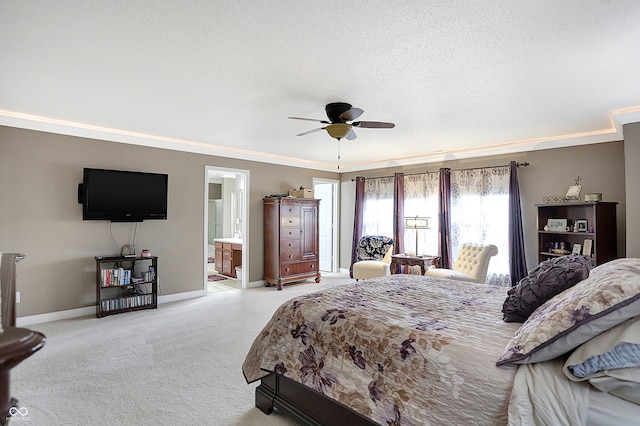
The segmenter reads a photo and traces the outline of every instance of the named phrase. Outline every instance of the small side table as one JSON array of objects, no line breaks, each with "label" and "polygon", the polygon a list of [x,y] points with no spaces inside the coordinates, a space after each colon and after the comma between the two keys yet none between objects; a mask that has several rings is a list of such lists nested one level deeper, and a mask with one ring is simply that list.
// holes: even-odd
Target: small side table
[{"label": "small side table", "polygon": [[426,269],[432,266],[437,267],[439,266],[439,256],[423,255],[396,254],[391,256],[392,257],[390,268],[392,274],[396,270],[396,266],[402,265],[409,266],[420,266],[422,275],[425,275]]},{"label": "small side table", "polygon": [[23,328],[7,327],[0,334],[0,425],[7,425],[12,415],[10,409],[17,406],[18,401],[10,396],[10,370],[37,351],[44,345],[46,338],[42,333]]}]

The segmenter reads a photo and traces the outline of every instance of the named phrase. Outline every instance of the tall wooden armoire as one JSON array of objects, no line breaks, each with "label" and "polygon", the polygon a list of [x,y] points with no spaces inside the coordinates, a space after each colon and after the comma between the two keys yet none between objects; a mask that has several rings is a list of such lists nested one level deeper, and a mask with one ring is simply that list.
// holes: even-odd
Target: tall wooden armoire
[{"label": "tall wooden armoire", "polygon": [[266,286],[277,285],[278,290],[282,289],[283,284],[313,278],[316,282],[320,282],[321,276],[319,269],[319,223],[318,216],[320,200],[285,197],[265,197],[264,202],[264,279]]}]

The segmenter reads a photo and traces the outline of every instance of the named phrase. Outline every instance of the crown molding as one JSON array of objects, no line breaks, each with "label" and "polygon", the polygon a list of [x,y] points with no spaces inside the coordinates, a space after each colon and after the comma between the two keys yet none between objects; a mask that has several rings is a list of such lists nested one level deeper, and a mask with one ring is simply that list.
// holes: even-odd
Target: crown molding
[{"label": "crown molding", "polygon": [[416,156],[392,158],[381,161],[363,162],[354,162],[340,165],[310,160],[230,147],[226,147],[199,142],[140,133],[91,125],[14,112],[0,109],[0,125],[59,134],[180,151],[282,165],[342,173],[383,168],[412,165],[514,153],[623,140],[623,128],[625,124],[640,122],[640,106],[615,110],[610,115],[611,128],[589,132],[539,138],[495,144],[488,144],[478,147],[421,154]]}]

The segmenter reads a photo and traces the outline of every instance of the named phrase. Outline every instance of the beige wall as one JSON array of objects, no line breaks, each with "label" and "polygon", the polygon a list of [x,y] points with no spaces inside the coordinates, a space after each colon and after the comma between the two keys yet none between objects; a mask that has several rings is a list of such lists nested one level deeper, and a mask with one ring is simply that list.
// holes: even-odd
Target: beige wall
[{"label": "beige wall", "polygon": [[[340,263],[342,268],[349,268],[355,193],[355,183],[351,180],[357,176],[371,177],[390,176],[396,172],[417,173],[428,171],[436,171],[441,167],[458,169],[507,164],[511,161],[531,163],[528,167],[520,167],[518,171],[523,215],[523,222],[528,268],[537,265],[537,243],[536,204],[541,204],[544,195],[564,195],[577,176],[582,177],[582,193],[593,192],[603,192],[603,201],[618,201],[618,256],[625,256],[626,220],[625,167],[624,146],[623,141],[590,145],[535,151],[518,154],[486,157],[468,160],[448,161],[442,163],[417,166],[392,168],[345,174],[341,176],[341,203],[342,207],[341,222],[341,252]],[[636,245],[639,237],[634,237]]]},{"label": "beige wall", "polygon": [[[250,170],[249,281],[262,280],[263,260],[262,197],[275,193],[285,193],[289,188],[311,187],[313,178],[338,179],[338,174],[306,169],[87,139],[0,126],[0,251],[25,253],[27,258],[19,264],[18,290],[21,294],[21,302],[17,307],[17,317],[67,310],[95,305],[95,264],[93,256],[118,253],[111,239],[111,232],[118,246],[131,243],[135,231],[136,249],[149,248],[159,259],[160,296],[204,289],[204,201],[205,165]],[[81,206],[77,203],[77,185],[82,181],[83,167],[107,168],[169,173],[168,221],[150,221],[134,224],[82,220]]]},{"label": "beige wall", "polygon": [[[618,256],[625,256],[625,245],[630,255],[640,256],[639,225],[634,222],[627,231],[626,216],[635,217],[640,213],[639,197],[635,188],[625,190],[625,170],[628,181],[637,182],[639,172],[635,166],[640,158],[640,125],[624,128],[630,136],[627,141],[536,151],[514,155],[498,156],[339,175],[327,172],[87,139],[0,126],[0,250],[26,253],[27,259],[20,263],[18,285],[22,301],[17,307],[18,317],[91,306],[95,305],[95,255],[115,253],[111,232],[119,245],[130,243],[135,230],[137,249],[149,248],[159,257],[160,295],[166,295],[203,289],[203,250],[205,166],[250,170],[250,218],[249,281],[261,281],[263,265],[262,199],[265,195],[284,192],[293,187],[311,187],[313,177],[342,180],[340,219],[340,268],[349,268],[354,208],[354,183],[350,180],[358,174],[367,177],[392,175],[396,171],[411,173],[434,171],[443,166],[454,169],[505,164],[512,160],[532,163],[529,167],[519,169],[528,267],[536,265],[536,244],[535,203],[541,203],[543,195],[563,195],[576,176],[582,176],[583,192],[603,192],[605,201],[618,201]],[[97,167],[169,173],[169,219],[165,221],[148,221],[135,225],[118,223],[83,221],[76,195],[77,185],[82,179],[82,167]]]},{"label": "beige wall", "polygon": [[626,189],[626,196],[628,217],[632,218],[627,225],[627,241],[626,252],[628,257],[636,257],[640,258],[640,221],[637,220],[640,216],[640,191],[639,187],[640,177],[640,123],[627,124],[623,128],[625,143],[624,148],[626,165],[625,169],[627,186]]}]

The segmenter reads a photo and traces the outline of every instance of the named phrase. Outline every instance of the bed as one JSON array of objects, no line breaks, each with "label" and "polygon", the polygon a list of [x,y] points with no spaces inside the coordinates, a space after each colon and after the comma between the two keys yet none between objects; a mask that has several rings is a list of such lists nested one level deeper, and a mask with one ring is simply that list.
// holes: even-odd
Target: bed
[{"label": "bed", "polygon": [[[564,375],[566,349],[557,347],[558,341],[572,340],[577,333],[584,342],[606,330],[592,331],[594,322],[566,324],[564,329],[555,327],[555,335],[540,343],[541,336],[532,332],[537,329],[528,322],[504,322],[502,312],[509,295],[506,288],[413,275],[393,275],[386,277],[345,285],[291,299],[283,304],[255,340],[243,364],[243,372],[248,383],[261,380],[256,392],[256,406],[268,414],[275,408],[306,424],[434,424],[527,424],[528,419],[545,419],[541,404],[551,403],[559,406],[554,414],[561,420],[575,414],[582,424],[596,424],[614,413],[620,424],[632,424],[640,415],[638,404],[601,391],[589,391],[591,385],[585,380],[570,380]],[[635,259],[626,275],[639,281],[609,302],[616,304],[614,321],[605,302],[593,310],[593,317],[609,319],[617,324],[604,326],[607,330],[640,314],[640,260]],[[530,316],[538,322],[566,316],[558,308],[563,300],[577,300],[575,293],[581,282],[543,302]],[[600,273],[608,279],[621,268],[618,263]],[[566,393],[575,398],[556,404],[556,396]],[[542,384],[549,389],[535,389],[536,398],[531,398],[530,387]],[[523,337],[536,342],[533,349],[522,343]],[[564,350],[562,358],[553,354],[558,350]],[[594,291],[602,294],[602,288],[595,285]],[[591,331],[585,332],[585,323]]]}]

